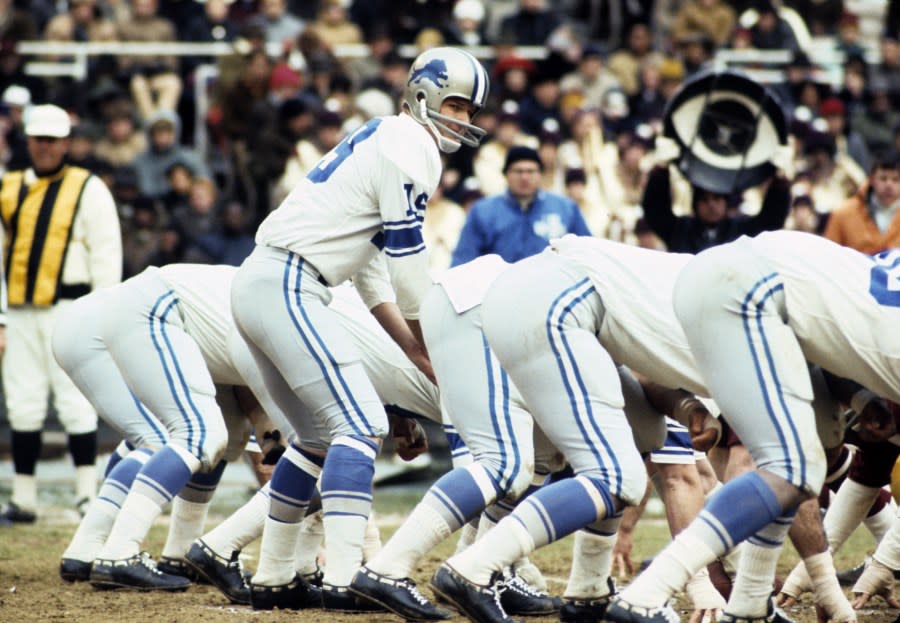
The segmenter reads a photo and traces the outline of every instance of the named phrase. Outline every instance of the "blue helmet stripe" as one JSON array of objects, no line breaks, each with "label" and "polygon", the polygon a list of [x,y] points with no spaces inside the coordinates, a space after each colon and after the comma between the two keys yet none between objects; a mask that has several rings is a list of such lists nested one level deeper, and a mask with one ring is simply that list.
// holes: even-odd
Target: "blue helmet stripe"
[{"label": "blue helmet stripe", "polygon": [[474,104],[478,102],[479,84],[480,74],[477,66],[472,67],[474,71],[473,82],[473,90],[471,100]]}]

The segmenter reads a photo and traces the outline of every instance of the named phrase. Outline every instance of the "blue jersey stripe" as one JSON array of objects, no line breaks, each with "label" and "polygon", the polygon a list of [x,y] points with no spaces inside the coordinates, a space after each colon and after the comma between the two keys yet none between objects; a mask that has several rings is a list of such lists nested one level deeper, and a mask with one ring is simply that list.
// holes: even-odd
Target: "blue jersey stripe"
[{"label": "blue jersey stripe", "polygon": [[384,228],[384,246],[389,250],[404,250],[414,248],[424,243],[421,227],[416,226],[414,227],[406,227],[397,229],[389,228]]}]

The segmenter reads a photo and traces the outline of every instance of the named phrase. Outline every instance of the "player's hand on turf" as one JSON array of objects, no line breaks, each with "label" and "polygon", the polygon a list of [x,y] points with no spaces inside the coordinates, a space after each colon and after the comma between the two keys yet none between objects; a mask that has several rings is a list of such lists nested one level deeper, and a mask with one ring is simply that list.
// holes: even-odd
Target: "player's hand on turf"
[{"label": "player's hand on turf", "polygon": [[612,567],[614,575],[621,580],[635,574],[635,566],[631,556],[633,545],[633,538],[631,533],[619,531],[616,543],[613,549],[613,563]]},{"label": "player's hand on turf", "polygon": [[893,571],[874,558],[866,567],[863,573],[852,588],[852,592],[855,596],[852,602],[853,608],[859,609],[869,602],[871,598],[877,596],[883,598],[891,608],[900,608],[900,603],[893,595],[894,578]]},{"label": "player's hand on turf", "polygon": [[798,598],[804,593],[812,590],[812,585],[805,566],[803,562],[799,562],[794,567],[786,579],[776,599],[776,604],[781,607],[790,607],[797,603]]},{"label": "player's hand on turf", "polygon": [[688,581],[685,589],[695,609],[690,616],[689,623],[715,623],[726,606],[726,602],[724,598],[712,583],[707,569],[704,567]]},{"label": "player's hand on turf", "polygon": [[689,623],[716,623],[721,615],[722,611],[718,609],[695,609],[692,613],[689,619]]}]

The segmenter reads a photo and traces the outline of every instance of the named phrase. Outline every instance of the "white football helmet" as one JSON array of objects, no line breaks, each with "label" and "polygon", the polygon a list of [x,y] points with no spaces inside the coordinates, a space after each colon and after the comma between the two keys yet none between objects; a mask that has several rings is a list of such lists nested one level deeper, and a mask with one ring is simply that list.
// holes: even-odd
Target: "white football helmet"
[{"label": "white football helmet", "polygon": [[[464,123],[439,113],[442,102],[449,97],[459,97],[472,103],[478,111],[485,105],[489,90],[489,77],[481,63],[469,53],[452,47],[437,47],[420,54],[411,65],[404,95],[404,103],[413,117],[428,128],[436,138],[440,151],[452,153],[458,150],[461,143],[476,148],[485,134],[484,130],[474,125]],[[452,130],[447,123],[465,127],[462,133]],[[451,136],[443,135],[441,129]]]}]

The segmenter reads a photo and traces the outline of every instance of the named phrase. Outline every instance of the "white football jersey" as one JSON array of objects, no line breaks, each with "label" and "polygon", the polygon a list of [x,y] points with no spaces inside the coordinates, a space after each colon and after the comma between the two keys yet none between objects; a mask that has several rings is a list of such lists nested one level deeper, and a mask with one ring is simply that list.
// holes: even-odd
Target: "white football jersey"
[{"label": "white football jersey", "polygon": [[836,374],[854,379],[875,393],[895,401],[900,401],[900,250],[888,251],[873,257],[836,244],[822,237],[799,232],[782,230],[760,234],[754,238],[742,238],[734,244],[749,244],[755,252],[766,259],[782,278],[789,324],[797,337],[808,360]]},{"label": "white football jersey", "polygon": [[337,285],[347,280],[368,263],[380,250],[384,250],[393,287],[397,294],[397,302],[405,317],[417,319],[419,305],[431,283],[422,231],[426,203],[437,187],[442,167],[438,147],[426,129],[406,113],[394,116],[374,118],[349,135],[323,158],[262,223],[256,235],[257,244],[286,249],[299,255],[316,268],[329,284]]},{"label": "white football jersey", "polygon": [[178,299],[186,331],[198,345],[214,382],[218,384],[245,385],[244,381],[232,363],[227,344],[227,337],[230,331],[236,331],[231,311],[230,300],[231,284],[238,268],[232,266],[193,264],[171,264],[160,268],[159,274],[163,281],[171,287]]},{"label": "white football jersey", "polygon": [[548,250],[576,263],[586,271],[600,297],[605,311],[599,338],[601,343],[617,363],[623,364],[668,387],[683,388],[694,393],[706,396],[708,392],[697,369],[686,337],[673,311],[673,286],[681,270],[693,256],[650,250],[599,238],[568,235],[552,241]]},{"label": "white football jersey", "polygon": [[436,281],[441,285],[454,308],[457,313],[461,314],[481,304],[490,286],[498,276],[510,266],[501,256],[494,254],[488,254],[474,259],[466,263],[448,269]]}]

